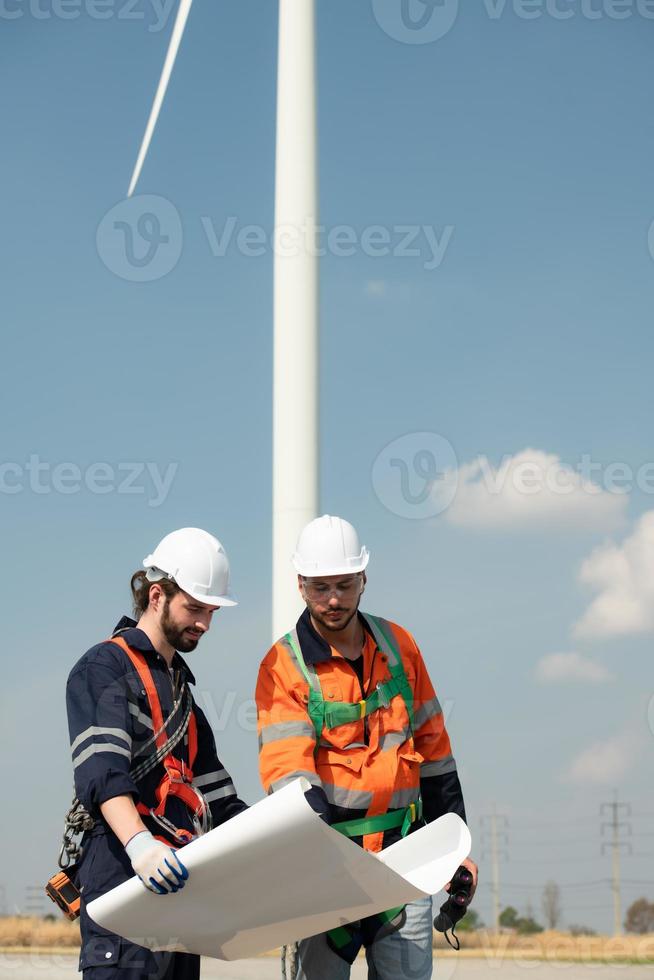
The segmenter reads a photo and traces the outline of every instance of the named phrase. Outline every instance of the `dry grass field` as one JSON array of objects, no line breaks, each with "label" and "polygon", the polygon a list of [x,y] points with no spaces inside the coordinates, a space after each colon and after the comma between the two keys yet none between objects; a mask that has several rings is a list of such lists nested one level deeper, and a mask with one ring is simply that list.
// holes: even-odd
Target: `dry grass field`
[{"label": "dry grass field", "polygon": [[78,923],[70,923],[62,917],[53,922],[33,917],[0,917],[0,947],[4,948],[55,949],[74,949],[80,946],[80,937]]},{"label": "dry grass field", "polygon": [[[614,961],[641,963],[654,962],[654,934],[638,936],[628,935],[618,937],[596,936],[574,936],[565,932],[548,931],[530,936],[518,936],[507,932],[498,934],[485,930],[466,932],[460,934],[461,950],[459,956],[480,956],[490,959],[541,959],[547,961],[609,962]],[[441,936],[436,936],[434,945],[441,955],[449,948]]]},{"label": "dry grass field", "polygon": [[[452,955],[464,958],[484,958],[490,960],[536,959],[548,962],[570,961],[581,962],[612,962],[654,963],[654,935],[613,937],[599,936],[573,936],[563,932],[545,932],[532,936],[519,937],[509,933],[495,934],[485,930],[461,934],[461,951],[457,954],[450,950],[442,936],[435,934],[435,946],[440,957]],[[0,949],[14,951],[23,950],[32,952],[75,949],[79,946],[79,929],[77,923],[70,923],[62,919],[53,922],[27,917],[0,917]]]}]

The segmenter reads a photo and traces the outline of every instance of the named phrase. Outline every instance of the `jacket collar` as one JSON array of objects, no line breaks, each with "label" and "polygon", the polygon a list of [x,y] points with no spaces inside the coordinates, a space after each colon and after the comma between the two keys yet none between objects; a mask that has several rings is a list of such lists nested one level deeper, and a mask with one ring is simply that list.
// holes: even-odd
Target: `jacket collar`
[{"label": "jacket collar", "polygon": [[[332,647],[315,629],[311,621],[309,610],[305,608],[296,625],[297,634],[305,663],[313,665],[333,659]],[[367,622],[360,612],[356,613],[366,632],[371,632]]]},{"label": "jacket collar", "polygon": [[[137,627],[136,621],[124,615],[117,624],[113,631],[112,636],[116,636],[118,632],[129,646],[147,655],[158,657],[162,656],[155,649],[146,633]],[[172,663],[173,668],[181,670],[188,683],[195,684],[195,676],[179,653],[175,652]]]}]

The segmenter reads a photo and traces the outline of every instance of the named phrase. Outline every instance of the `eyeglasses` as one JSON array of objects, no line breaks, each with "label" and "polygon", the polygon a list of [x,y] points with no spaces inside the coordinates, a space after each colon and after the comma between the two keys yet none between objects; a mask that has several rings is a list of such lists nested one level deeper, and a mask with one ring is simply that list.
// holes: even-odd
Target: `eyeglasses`
[{"label": "eyeglasses", "polygon": [[328,600],[332,595],[337,598],[350,596],[361,586],[361,577],[358,575],[348,581],[340,582],[336,584],[331,584],[319,581],[315,582],[303,577],[302,584],[306,595],[315,600]]}]

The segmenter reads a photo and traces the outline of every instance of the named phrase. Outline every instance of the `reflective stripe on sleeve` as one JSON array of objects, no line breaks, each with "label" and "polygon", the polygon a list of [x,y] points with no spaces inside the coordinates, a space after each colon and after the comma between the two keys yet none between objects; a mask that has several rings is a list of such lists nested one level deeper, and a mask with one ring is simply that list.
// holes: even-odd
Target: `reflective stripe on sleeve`
[{"label": "reflective stripe on sleeve", "polygon": [[420,767],[420,772],[421,778],[432,776],[442,775],[457,771],[456,762],[451,754],[439,760],[423,762]]},{"label": "reflective stripe on sleeve", "polygon": [[79,735],[76,738],[71,745],[71,752],[74,756],[77,749],[86,741],[91,738],[102,737],[117,739],[125,743],[131,750],[132,738],[126,731],[116,728],[111,728],[91,726]]},{"label": "reflective stripe on sleeve", "polygon": [[304,770],[297,770],[272,783],[268,792],[271,793],[277,791],[300,777],[306,778],[312,785],[320,787],[323,785],[317,773]]},{"label": "reflective stripe on sleeve", "polygon": [[313,726],[310,722],[300,721],[290,721],[266,725],[261,731],[259,738],[259,744],[260,746],[290,738],[305,737],[315,740],[315,730]]},{"label": "reflective stripe on sleeve", "polygon": [[416,732],[430,719],[442,713],[442,709],[438,697],[434,698],[424,703],[415,713],[414,723]]},{"label": "reflective stripe on sleeve", "polygon": [[332,784],[324,783],[323,785],[328,801],[331,805],[343,808],[357,810],[367,810],[371,806],[374,795],[370,792],[346,789]]},{"label": "reflective stripe on sleeve", "polygon": [[419,795],[419,787],[396,790],[393,794],[390,800],[388,810],[405,809],[412,803],[417,802]]},{"label": "reflective stripe on sleeve", "polygon": [[236,790],[234,786],[231,782],[226,785],[202,795],[204,795],[205,802],[210,803],[216,800],[234,796],[236,796]]},{"label": "reflective stripe on sleeve", "polygon": [[228,773],[224,768],[210,773],[201,775],[194,778],[192,782],[192,785],[197,788],[216,782],[230,778]]},{"label": "reflective stripe on sleeve", "polygon": [[81,751],[73,761],[73,768],[75,769],[83,763],[94,754],[107,753],[122,755],[131,760],[131,750],[108,743],[101,743],[95,744],[93,743],[85,749]]}]

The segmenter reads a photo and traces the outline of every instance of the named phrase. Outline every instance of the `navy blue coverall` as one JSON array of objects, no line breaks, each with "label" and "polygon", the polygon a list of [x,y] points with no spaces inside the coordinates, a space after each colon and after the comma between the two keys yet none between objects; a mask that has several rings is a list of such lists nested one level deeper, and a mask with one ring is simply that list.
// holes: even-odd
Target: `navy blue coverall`
[{"label": "navy blue coverall", "polygon": [[[139,748],[154,735],[147,696],[135,667],[121,648],[108,640],[91,647],[72,669],[68,679],[66,697],[76,795],[97,823],[85,836],[77,875],[82,896],[80,917],[82,944],[79,966],[85,980],[197,980],[200,972],[200,957],[179,953],[153,953],[101,928],[86,914],[86,904],[135,875],[123,846],[101,816],[100,805],[110,799],[125,794],[153,809],[156,805],[155,792],[165,772],[161,763],[136,784],[129,774],[135,759],[139,763]],[[193,771],[193,785],[201,791],[210,807],[214,828],[248,807],[238,797],[231,778],[218,759],[213,733],[203,712],[194,704],[198,735],[198,749]],[[164,720],[168,719],[183,681],[195,684],[192,673],[180,655],[175,653],[171,673],[163,657],[156,652],[146,634],[125,616],[115,628],[129,645],[144,654],[160,699]],[[190,811],[179,798],[168,797],[165,816],[176,827],[194,832]],[[173,751],[175,757],[188,764],[187,736]],[[167,836],[161,826],[145,815],[143,824],[157,836]],[[175,901],[175,895],[161,896],[161,901]],[[171,835],[170,846],[180,846]]]}]

